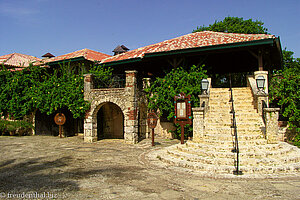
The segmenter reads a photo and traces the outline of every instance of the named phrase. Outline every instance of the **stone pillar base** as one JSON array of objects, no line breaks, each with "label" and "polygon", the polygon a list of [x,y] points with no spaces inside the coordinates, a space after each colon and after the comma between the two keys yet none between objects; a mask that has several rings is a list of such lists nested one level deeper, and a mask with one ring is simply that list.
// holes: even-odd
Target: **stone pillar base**
[{"label": "stone pillar base", "polygon": [[89,137],[85,136],[84,138],[84,142],[87,143],[92,143],[97,141],[97,137]]},{"label": "stone pillar base", "polygon": [[204,133],[204,115],[205,109],[204,107],[200,107],[198,108],[194,108],[192,109],[193,113],[193,142],[199,142],[203,141]]},{"label": "stone pillar base", "polygon": [[135,133],[128,133],[130,134],[127,133],[124,137],[125,143],[130,144],[134,144],[138,143],[138,135]]},{"label": "stone pillar base", "polygon": [[278,122],[279,108],[264,108],[266,123],[266,135],[267,143],[270,144],[275,144],[279,142],[278,135],[279,128],[278,127]]}]

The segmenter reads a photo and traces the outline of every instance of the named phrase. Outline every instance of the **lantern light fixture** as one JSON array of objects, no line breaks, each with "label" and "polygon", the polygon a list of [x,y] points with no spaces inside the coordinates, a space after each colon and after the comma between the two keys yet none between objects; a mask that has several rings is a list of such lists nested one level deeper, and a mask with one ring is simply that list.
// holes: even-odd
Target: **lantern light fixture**
[{"label": "lantern light fixture", "polygon": [[263,91],[264,89],[265,82],[265,78],[262,76],[258,76],[256,80],[257,87],[259,91]]},{"label": "lantern light fixture", "polygon": [[210,82],[206,79],[202,79],[201,84],[201,88],[203,92],[203,94],[207,94],[209,83]]}]

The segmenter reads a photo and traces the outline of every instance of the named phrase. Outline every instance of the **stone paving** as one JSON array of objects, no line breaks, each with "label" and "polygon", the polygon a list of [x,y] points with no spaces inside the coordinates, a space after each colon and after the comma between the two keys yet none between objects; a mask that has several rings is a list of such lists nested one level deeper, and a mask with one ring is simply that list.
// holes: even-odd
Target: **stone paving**
[{"label": "stone paving", "polygon": [[0,199],[117,199],[242,199],[300,199],[300,177],[280,178],[256,179],[234,178],[211,178],[198,175],[182,169],[177,169],[167,166],[156,165],[147,159],[148,153],[180,142],[175,140],[156,139],[156,146],[151,148],[151,140],[147,139],[137,144],[125,144],[123,140],[103,140],[90,144],[84,143],[82,137],[61,138],[48,136],[6,137],[1,136],[0,141]]}]

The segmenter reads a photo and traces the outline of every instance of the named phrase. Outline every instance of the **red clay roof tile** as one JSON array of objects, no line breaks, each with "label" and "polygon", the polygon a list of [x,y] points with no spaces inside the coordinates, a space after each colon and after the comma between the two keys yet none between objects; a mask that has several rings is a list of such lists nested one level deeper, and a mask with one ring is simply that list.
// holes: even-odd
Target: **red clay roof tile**
[{"label": "red clay roof tile", "polygon": [[176,50],[186,49],[191,48],[211,46],[216,45],[236,43],[241,42],[245,42],[259,40],[272,38],[276,38],[274,35],[262,34],[249,34],[231,33],[227,33],[208,31],[204,31],[202,32],[198,32],[185,35],[172,39],[140,48],[130,51],[114,56],[105,59],[100,62],[102,63],[106,63],[136,58],[140,57],[141,58],[146,54],[152,53],[165,52]]},{"label": "red clay roof tile", "polygon": [[100,61],[106,58],[110,57],[110,55],[105,54],[95,51],[87,49],[83,49],[81,50],[80,50],[66,54],[59,56],[51,58],[44,60],[44,63],[50,63],[52,62],[65,60],[74,58],[83,57],[87,60],[94,61]]},{"label": "red clay roof tile", "polygon": [[17,53],[11,53],[13,54],[3,55],[5,56],[0,56],[0,65],[4,64],[5,65],[10,67],[14,67],[21,68],[28,67],[30,63],[34,63],[41,60],[41,59],[38,58],[33,56]]}]

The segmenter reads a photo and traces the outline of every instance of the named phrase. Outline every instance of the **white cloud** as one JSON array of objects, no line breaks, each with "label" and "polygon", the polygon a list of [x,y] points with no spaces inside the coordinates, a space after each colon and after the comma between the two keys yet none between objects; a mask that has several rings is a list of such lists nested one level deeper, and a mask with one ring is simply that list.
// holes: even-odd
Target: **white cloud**
[{"label": "white cloud", "polygon": [[0,5],[0,12],[5,15],[7,16],[14,17],[21,17],[33,15],[38,13],[38,10],[33,9],[35,8],[24,7],[17,4],[13,4],[3,3],[1,4]]}]

